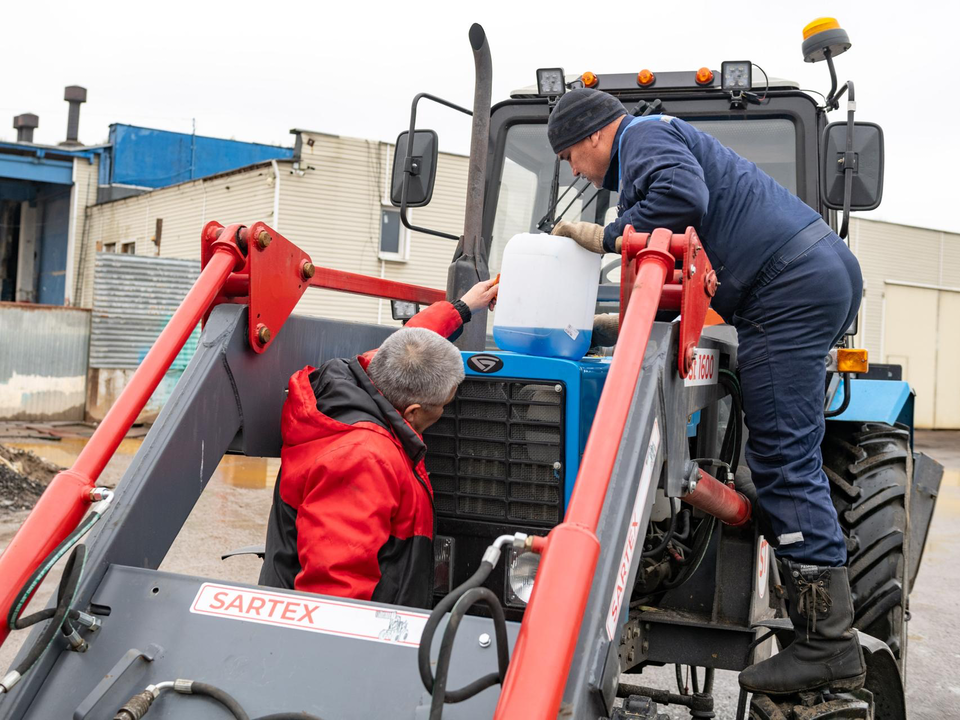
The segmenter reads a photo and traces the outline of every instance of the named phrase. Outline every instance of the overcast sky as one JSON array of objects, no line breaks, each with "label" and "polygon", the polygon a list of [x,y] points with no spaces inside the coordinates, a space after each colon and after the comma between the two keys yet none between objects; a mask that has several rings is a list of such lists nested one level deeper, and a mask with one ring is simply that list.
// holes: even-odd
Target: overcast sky
[{"label": "overcast sky", "polygon": [[[537,67],[563,66],[568,73],[688,70],[705,65],[718,69],[722,60],[752,60],[773,76],[798,80],[803,87],[827,92],[830,80],[825,63],[805,64],[801,56],[802,26],[822,14],[836,17],[852,38],[853,48],[836,60],[840,79],[856,82],[858,119],[881,123],[887,140],[884,203],[867,217],[959,233],[960,115],[957,52],[960,5],[952,0],[792,2],[761,0],[582,2],[350,2],[274,0],[256,4],[169,0],[146,3],[95,0],[8,2],[3,3],[0,55],[0,140],[13,140],[12,116],[29,111],[41,116],[36,142],[57,143],[65,136],[67,105],[62,99],[64,85],[80,84],[89,90],[81,115],[80,140],[89,145],[106,140],[110,122],[121,122],[189,132],[194,118],[198,134],[290,145],[289,129],[298,127],[351,136],[392,141],[407,124],[412,95],[425,90],[469,107],[472,103],[473,64],[467,33],[472,22],[481,22],[487,33],[494,65],[494,102],[507,97],[511,89],[533,84]],[[470,143],[468,118],[428,105],[421,113],[422,125],[439,131],[442,150],[466,153]],[[835,122],[846,118],[843,111],[830,114]]]}]

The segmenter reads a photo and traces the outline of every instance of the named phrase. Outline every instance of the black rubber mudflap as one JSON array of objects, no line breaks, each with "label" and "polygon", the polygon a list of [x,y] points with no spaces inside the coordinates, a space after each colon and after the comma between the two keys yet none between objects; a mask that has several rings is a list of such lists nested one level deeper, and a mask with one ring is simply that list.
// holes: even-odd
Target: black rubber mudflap
[{"label": "black rubber mudflap", "polygon": [[900,658],[906,642],[903,615],[904,546],[906,526],[906,491],[912,466],[908,431],[905,427],[876,423],[852,423],[828,422],[822,446],[824,469],[831,483],[833,499],[847,543],[849,575],[855,610],[855,628],[887,643],[895,656]]}]

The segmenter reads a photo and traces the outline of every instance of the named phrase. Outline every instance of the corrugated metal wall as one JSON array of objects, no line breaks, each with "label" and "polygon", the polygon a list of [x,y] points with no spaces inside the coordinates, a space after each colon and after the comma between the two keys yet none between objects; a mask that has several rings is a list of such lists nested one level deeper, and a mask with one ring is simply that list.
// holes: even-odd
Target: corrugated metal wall
[{"label": "corrugated metal wall", "polygon": [[[193,261],[108,253],[96,253],[90,352],[90,369],[133,369],[137,367],[199,275],[199,262]],[[172,368],[182,370],[195,350],[200,329],[192,335]]]},{"label": "corrugated metal wall", "polygon": [[0,303],[0,420],[83,420],[90,330],[90,311],[72,308],[8,303]]}]

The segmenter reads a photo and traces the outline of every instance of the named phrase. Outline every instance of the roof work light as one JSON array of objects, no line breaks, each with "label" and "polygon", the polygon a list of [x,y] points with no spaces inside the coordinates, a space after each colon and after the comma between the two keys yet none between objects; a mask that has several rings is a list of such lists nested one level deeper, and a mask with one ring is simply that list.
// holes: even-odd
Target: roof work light
[{"label": "roof work light", "polygon": [[562,68],[541,68],[536,71],[538,95],[548,97],[556,97],[564,94],[565,88],[564,72]]},{"label": "roof work light", "polygon": [[752,76],[751,69],[753,64],[749,61],[724,61],[721,65],[721,88],[728,91],[739,92],[749,91],[752,86]]}]

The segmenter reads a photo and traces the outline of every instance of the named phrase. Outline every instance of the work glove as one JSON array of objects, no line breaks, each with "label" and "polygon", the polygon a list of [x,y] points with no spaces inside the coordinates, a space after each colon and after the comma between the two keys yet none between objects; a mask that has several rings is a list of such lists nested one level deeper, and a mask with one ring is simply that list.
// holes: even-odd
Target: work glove
[{"label": "work glove", "polygon": [[572,222],[561,220],[553,228],[551,235],[560,236],[570,238],[586,250],[599,254],[603,254],[603,226],[588,222]]},{"label": "work glove", "polygon": [[[604,254],[603,241],[604,227],[590,222],[572,222],[561,220],[553,228],[551,235],[571,238],[581,246],[589,251],[599,254]],[[622,237],[617,237],[615,252],[621,253]]]},{"label": "work glove", "polygon": [[619,332],[619,323],[620,319],[618,314],[599,314],[594,316],[594,320],[591,341],[591,345],[598,347],[607,347],[615,345],[617,341]]}]

